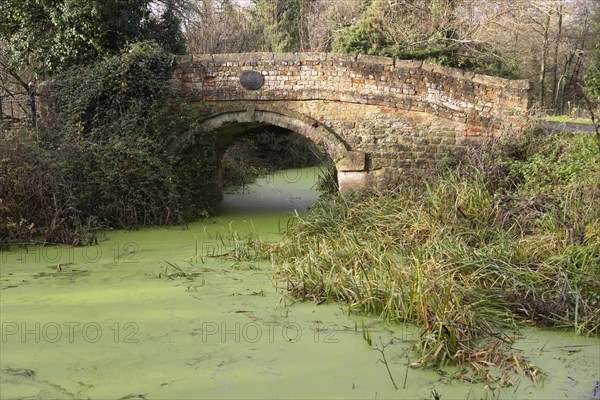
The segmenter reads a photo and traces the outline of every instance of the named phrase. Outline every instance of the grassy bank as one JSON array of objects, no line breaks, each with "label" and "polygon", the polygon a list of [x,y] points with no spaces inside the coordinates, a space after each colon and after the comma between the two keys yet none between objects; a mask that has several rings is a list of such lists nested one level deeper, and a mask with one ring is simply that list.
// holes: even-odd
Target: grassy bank
[{"label": "grassy bank", "polygon": [[334,301],[345,303],[350,311],[380,316],[391,321],[417,323],[422,330],[416,348],[420,365],[443,365],[451,362],[471,366],[478,376],[488,380],[490,366],[523,373],[535,380],[539,371],[517,355],[510,355],[503,351],[511,340],[508,334],[525,324],[565,328],[584,335],[598,335],[600,321],[600,157],[592,136],[566,133],[550,137],[530,135],[517,142],[496,143],[485,151],[474,150],[452,168],[425,182],[405,184],[392,193],[359,192],[322,198],[307,216],[297,219],[287,232],[284,240],[269,250],[279,278],[287,282],[288,288],[295,297],[317,302]]}]

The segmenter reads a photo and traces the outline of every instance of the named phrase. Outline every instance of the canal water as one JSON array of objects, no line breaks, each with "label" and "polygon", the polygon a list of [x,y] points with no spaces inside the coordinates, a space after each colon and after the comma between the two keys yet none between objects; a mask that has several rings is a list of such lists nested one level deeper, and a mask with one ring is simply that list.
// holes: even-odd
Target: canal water
[{"label": "canal water", "polygon": [[[448,379],[457,372],[457,367],[419,370],[406,367],[411,363],[409,347],[419,335],[416,327],[382,323],[378,318],[348,315],[343,306],[293,302],[287,295],[285,283],[274,281],[270,262],[220,256],[233,250],[236,243],[259,237],[265,241],[277,241],[294,213],[304,213],[321,194],[314,189],[317,173],[315,169],[289,170],[262,179],[240,193],[227,195],[216,216],[184,227],[148,228],[132,231],[111,231],[101,234],[98,246],[77,248],[57,247],[30,247],[0,253],[0,320],[2,327],[0,349],[0,399],[46,398],[121,399],[280,398],[431,399],[437,392],[443,399],[466,398],[591,399],[598,395],[600,344],[598,338],[582,338],[570,333],[525,329],[512,350],[527,357],[544,371],[546,377],[536,384],[524,378],[507,388]],[[398,388],[394,388],[377,348],[392,341],[385,349],[387,365]],[[363,337],[363,323],[368,329],[374,342],[370,346]]]}]

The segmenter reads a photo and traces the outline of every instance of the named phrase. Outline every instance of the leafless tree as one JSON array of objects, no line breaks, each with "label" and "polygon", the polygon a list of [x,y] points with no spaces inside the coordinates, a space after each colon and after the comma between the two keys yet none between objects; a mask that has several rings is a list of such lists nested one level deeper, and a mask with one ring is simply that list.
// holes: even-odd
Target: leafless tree
[{"label": "leafless tree", "polygon": [[[589,53],[593,35],[592,14],[600,5],[596,0],[484,0],[475,2],[464,0],[457,8],[456,21],[459,27],[462,50],[472,57],[496,57],[503,64],[518,67],[518,77],[531,80],[534,84],[534,93],[541,108],[556,112],[567,112],[570,101],[580,97],[579,84],[589,59]],[[479,52],[483,44],[486,54]]]},{"label": "leafless tree", "polygon": [[234,53],[259,50],[262,41],[261,32],[253,7],[249,4],[243,5],[232,0],[187,0],[183,17],[184,31],[189,52],[199,54]]},{"label": "leafless tree", "polygon": [[11,65],[7,51],[3,50],[9,47],[0,42],[0,124],[4,124],[26,120],[32,120],[35,124],[35,118],[36,114],[35,105],[32,101],[34,99],[36,87],[36,76],[31,68],[16,68]]}]

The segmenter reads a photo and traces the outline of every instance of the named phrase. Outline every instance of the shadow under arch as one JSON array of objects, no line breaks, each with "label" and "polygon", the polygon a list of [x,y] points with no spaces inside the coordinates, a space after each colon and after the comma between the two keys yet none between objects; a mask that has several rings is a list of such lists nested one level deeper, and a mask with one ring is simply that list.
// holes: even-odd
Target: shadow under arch
[{"label": "shadow under arch", "polygon": [[193,135],[214,134],[216,138],[217,163],[220,163],[220,158],[237,137],[243,133],[263,127],[273,126],[285,129],[307,137],[316,144],[323,145],[328,154],[333,161],[337,172],[340,191],[345,191],[349,189],[367,187],[367,173],[366,156],[364,152],[350,150],[349,146],[336,134],[321,123],[317,121],[298,113],[286,113],[250,107],[249,109],[223,112],[201,119],[193,130],[188,130],[175,137],[167,146],[168,151],[174,153],[180,151],[186,147]]}]

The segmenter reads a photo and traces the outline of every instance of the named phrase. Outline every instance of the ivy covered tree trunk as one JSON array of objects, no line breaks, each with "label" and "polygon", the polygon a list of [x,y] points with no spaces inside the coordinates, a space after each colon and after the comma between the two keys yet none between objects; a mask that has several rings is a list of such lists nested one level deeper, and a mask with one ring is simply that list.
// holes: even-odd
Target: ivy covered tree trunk
[{"label": "ivy covered tree trunk", "polygon": [[545,83],[546,85],[547,63],[547,59],[549,47],[549,33],[551,18],[551,11],[548,7],[545,22],[543,29],[543,42],[541,59],[539,81],[539,101],[543,110],[544,108],[546,90]]}]

